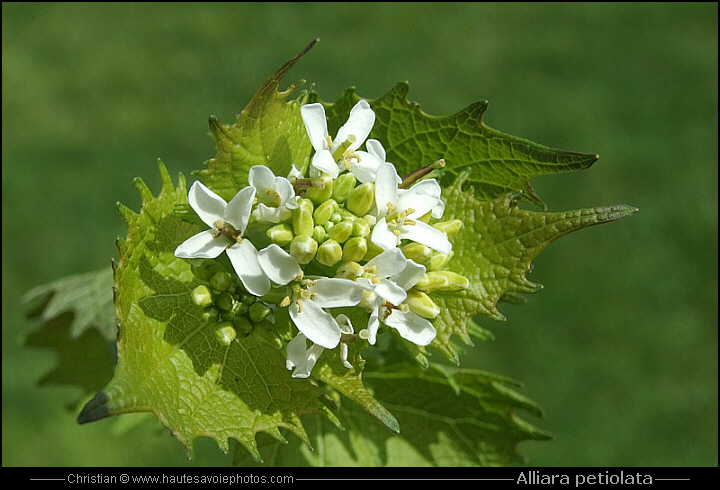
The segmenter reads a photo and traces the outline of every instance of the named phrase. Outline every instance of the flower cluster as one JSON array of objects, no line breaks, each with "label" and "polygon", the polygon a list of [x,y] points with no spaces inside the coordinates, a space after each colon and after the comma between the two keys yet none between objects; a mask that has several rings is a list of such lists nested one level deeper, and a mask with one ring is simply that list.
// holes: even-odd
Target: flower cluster
[{"label": "flower cluster", "polygon": [[[362,100],[355,105],[334,139],[329,135],[324,107],[318,103],[303,105],[300,112],[314,151],[306,177],[294,167],[289,176],[276,176],[268,167],[256,165],[249,169],[248,185],[227,202],[198,181],[188,191],[189,205],[209,228],[187,239],[176,248],[176,257],[193,259],[198,276],[205,282],[192,292],[194,303],[203,307],[206,321],[214,322],[217,339],[226,346],[236,339],[237,330],[246,333],[259,328],[279,349],[286,345],[286,364],[294,377],[308,377],[322,351],[339,347],[340,358],[346,367],[352,367],[348,360],[348,343],[362,339],[374,346],[381,324],[396,330],[401,337],[417,345],[426,346],[437,336],[432,321],[441,311],[428,295],[433,292],[468,288],[468,279],[443,269],[453,254],[448,236],[460,228],[459,220],[441,221],[444,209],[439,183],[427,174],[438,165],[425,167],[401,179],[394,165],[386,161],[386,153],[380,141],[368,138],[376,117],[368,102]],[[284,340],[273,328],[274,311],[284,307],[298,332]],[[354,325],[346,314],[333,315],[333,308],[356,307],[367,313],[367,325]],[[237,278],[217,266],[215,260],[225,251]],[[250,224],[264,233],[247,234]]]}]

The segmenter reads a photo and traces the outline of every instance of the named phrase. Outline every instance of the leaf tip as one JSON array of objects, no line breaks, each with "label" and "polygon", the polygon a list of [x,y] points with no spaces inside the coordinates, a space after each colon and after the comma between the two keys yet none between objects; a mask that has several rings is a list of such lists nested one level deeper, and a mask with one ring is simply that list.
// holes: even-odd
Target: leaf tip
[{"label": "leaf tip", "polygon": [[84,406],[77,418],[77,422],[80,424],[90,423],[110,416],[111,415],[108,404],[110,397],[106,392],[99,392]]}]

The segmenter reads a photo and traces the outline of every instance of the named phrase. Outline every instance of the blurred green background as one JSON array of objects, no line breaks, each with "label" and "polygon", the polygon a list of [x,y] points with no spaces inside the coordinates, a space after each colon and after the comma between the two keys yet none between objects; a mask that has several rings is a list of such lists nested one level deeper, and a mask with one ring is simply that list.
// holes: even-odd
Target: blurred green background
[{"label": "blurred green background", "polygon": [[[538,178],[532,183],[551,211],[623,203],[639,207],[641,213],[619,222],[587,229],[555,242],[537,258],[531,279],[546,286],[523,306],[501,305],[507,323],[482,322],[497,335],[494,342],[479,343],[462,358],[466,365],[513,377],[525,383],[520,391],[544,407],[546,417],[521,416],[556,436],[552,442],[523,442],[519,449],[532,466],[717,466],[717,353],[718,70],[717,3],[578,3],[444,3],[278,3],[2,4],[2,374],[2,465],[217,465],[228,461],[211,442],[198,440],[198,460],[188,464],[181,446],[164,431],[154,432],[152,424],[122,433],[112,419],[78,427],[75,411],[65,408],[79,397],[79,390],[62,386],[38,388],[34,385],[56,362],[52,351],[22,348],[18,339],[38,327],[25,319],[20,297],[30,288],[73,274],[105,267],[116,254],[114,238],[126,234],[115,201],[138,209],[140,201],[131,180],[140,175],[155,192],[160,188],[156,160],[160,156],[173,174],[188,175],[216,153],[206,125],[209,114],[230,123],[269,75],[316,36],[322,41],[292,69],[286,82],[307,78],[325,101],[334,101],[346,87],[355,85],[361,97],[378,98],[400,80],[410,80],[410,97],[432,115],[450,114],[481,98],[491,101],[485,119],[488,126],[553,147],[600,154],[601,158],[589,171]],[[126,416],[130,423],[146,417]]]}]

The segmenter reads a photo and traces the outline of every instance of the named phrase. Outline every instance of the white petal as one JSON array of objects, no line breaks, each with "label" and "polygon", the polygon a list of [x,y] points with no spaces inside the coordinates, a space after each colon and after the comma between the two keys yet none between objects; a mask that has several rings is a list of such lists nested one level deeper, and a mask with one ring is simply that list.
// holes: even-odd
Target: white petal
[{"label": "white petal", "polygon": [[238,243],[227,249],[227,254],[235,270],[248,292],[256,296],[262,296],[268,292],[270,288],[270,281],[260,265],[258,259],[258,252],[249,240],[243,240],[242,243]]},{"label": "white petal", "polygon": [[350,170],[357,180],[363,183],[376,181],[377,170],[383,161],[378,159],[377,157],[367,152],[361,151],[356,152],[360,161],[352,162]]},{"label": "white petal", "polygon": [[292,375],[295,378],[308,378],[318,358],[325,348],[315,344],[308,349],[306,346],[306,337],[300,332],[296,337],[289,342],[287,348],[287,353],[286,368],[289,370],[296,366],[296,368]]},{"label": "white petal", "polygon": [[432,248],[441,253],[448,254],[452,249],[452,245],[449,241],[445,233],[421,221],[417,221],[412,225],[404,225],[400,226],[400,239],[408,239],[420,243]]},{"label": "white petal", "polygon": [[378,167],[376,178],[375,194],[378,211],[378,217],[385,216],[388,212],[388,202],[393,206],[397,206],[398,196],[398,187],[397,183],[398,175],[394,166],[388,163],[384,163]]},{"label": "white petal", "polygon": [[244,232],[248,222],[256,192],[255,188],[251,186],[247,186],[239,191],[228,204],[225,210],[224,216],[224,220],[229,223],[239,231]]},{"label": "white petal", "polygon": [[407,294],[403,288],[388,279],[381,279],[379,284],[375,285],[374,292],[380,297],[396,306],[402,303],[407,298]]},{"label": "white petal", "polygon": [[313,299],[320,307],[327,308],[354,306],[358,304],[361,300],[363,295],[363,289],[360,285],[353,281],[339,278],[321,278],[316,280],[313,286],[308,287],[308,292],[314,294]]},{"label": "white petal", "polygon": [[311,163],[312,166],[322,172],[330,174],[333,179],[337,178],[339,174],[338,166],[329,150],[322,150],[317,152],[313,156]]},{"label": "white petal", "polygon": [[281,177],[276,177],[274,183],[274,189],[279,195],[281,200],[281,204],[293,209],[297,207],[297,201],[294,188],[292,184],[288,179]]},{"label": "white petal", "polygon": [[289,341],[286,350],[286,366],[289,371],[291,368],[302,365],[306,362],[306,353],[307,349],[306,344],[306,338],[301,332]]},{"label": "white petal", "polygon": [[432,211],[432,217],[438,219],[442,218],[445,208],[445,203],[441,198],[433,208]]},{"label": "white petal", "polygon": [[297,167],[293,162],[292,167],[292,168],[287,177],[289,180],[296,179],[302,179],[303,175]]},{"label": "white petal", "polygon": [[418,264],[412,260],[408,260],[406,263],[406,267],[397,275],[389,278],[406,291],[408,290],[417,284],[426,272],[425,266]]},{"label": "white petal", "polygon": [[290,219],[293,213],[286,206],[276,207],[269,207],[262,203],[259,203],[253,212],[253,216],[258,222],[275,223],[280,223]]},{"label": "white petal", "polygon": [[372,129],[375,119],[375,114],[366,100],[360,100],[351,110],[347,122],[340,128],[334,141],[332,149],[333,151],[341,144],[347,140],[350,135],[354,135],[356,139],[348,148],[354,150],[362,145]]},{"label": "white petal", "polygon": [[[289,313],[293,321],[299,330],[313,342],[323,347],[332,349],[338,345],[340,339],[341,333],[340,329],[335,319],[312,300],[303,300],[305,301],[294,302],[289,307]],[[302,306],[298,305],[301,302]]]},{"label": "white petal", "polygon": [[365,264],[364,268],[366,269],[374,267],[376,276],[386,278],[400,273],[406,266],[407,259],[399,248],[392,248],[381,253],[373,258]]},{"label": "white petal", "polygon": [[255,188],[261,195],[266,189],[270,189],[274,187],[275,180],[275,176],[271,170],[267,167],[262,165],[256,165],[251,167],[248,174],[248,183]]},{"label": "white petal", "polygon": [[429,179],[418,182],[408,190],[400,193],[398,200],[398,209],[405,210],[412,208],[414,212],[407,216],[414,219],[421,217],[430,211],[434,209],[438,202],[441,202],[441,188],[435,179]]},{"label": "white petal", "polygon": [[366,147],[368,152],[375,157],[381,162],[386,162],[386,153],[384,148],[381,143],[377,140],[373,139],[369,139],[366,143]]},{"label": "white petal", "polygon": [[436,337],[436,331],[431,322],[411,312],[405,313],[400,310],[394,309],[391,313],[383,322],[391,327],[396,329],[401,336],[419,346],[426,346]]},{"label": "white petal", "polygon": [[335,318],[342,333],[347,334],[353,334],[354,331],[350,318],[343,314],[340,314]]},{"label": "white petal", "polygon": [[227,205],[226,201],[212,191],[200,182],[195,180],[189,191],[188,196],[189,203],[204,223],[211,227],[213,227],[216,220],[223,219]]},{"label": "white petal", "polygon": [[175,256],[181,258],[215,258],[222,253],[229,243],[225,237],[221,236],[216,238],[214,230],[206,230],[191,237],[178,246],[175,251]]},{"label": "white petal", "polygon": [[398,243],[398,236],[397,236],[389,230],[385,218],[381,218],[375,225],[371,234],[371,241],[376,245],[386,250],[388,250],[397,247]]},{"label": "white petal", "polygon": [[371,312],[370,317],[368,321],[368,328],[367,326],[368,334],[368,342],[373,346],[376,342],[377,334],[379,326],[379,306],[376,306]]},{"label": "white petal", "polygon": [[307,104],[301,107],[301,115],[303,120],[311,143],[316,152],[323,150],[328,148],[326,137],[328,136],[327,121],[323,105],[320,103],[315,103],[311,104]]},{"label": "white petal", "polygon": [[276,244],[272,244],[258,252],[258,260],[261,267],[271,281],[281,285],[285,285],[295,279],[302,271],[302,270],[296,259]]}]

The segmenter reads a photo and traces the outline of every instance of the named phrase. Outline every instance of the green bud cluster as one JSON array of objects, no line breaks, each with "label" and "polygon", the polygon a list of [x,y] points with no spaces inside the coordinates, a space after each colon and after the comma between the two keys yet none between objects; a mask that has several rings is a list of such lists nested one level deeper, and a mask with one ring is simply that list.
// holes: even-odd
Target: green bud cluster
[{"label": "green bud cluster", "polygon": [[195,261],[192,267],[193,274],[203,283],[194,288],[190,294],[192,303],[202,308],[202,317],[203,321],[213,326],[213,333],[220,344],[228,346],[240,335],[245,336],[249,335],[260,327],[266,330],[273,325],[269,321],[272,317],[272,310],[270,306],[245,290],[236,275],[230,274],[219,263],[209,260],[201,259]]},{"label": "green bud cluster", "polygon": [[291,219],[274,225],[267,230],[266,235],[271,242],[283,248],[303,266],[314,261],[325,266],[332,267],[341,262],[368,260],[381,251],[370,243],[369,236],[375,218],[367,214],[374,208],[374,183],[358,184],[354,174],[347,172],[333,180],[327,173],[312,179],[312,186],[304,191],[298,201],[298,206],[292,212]]}]

